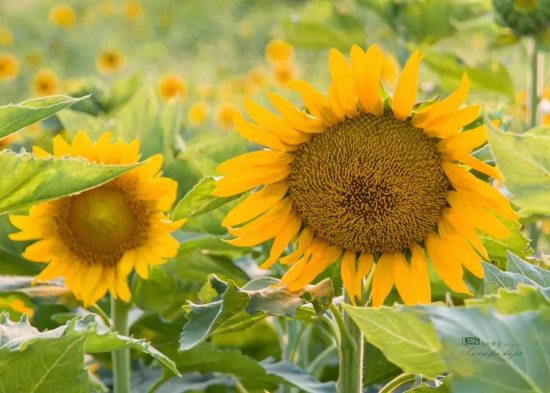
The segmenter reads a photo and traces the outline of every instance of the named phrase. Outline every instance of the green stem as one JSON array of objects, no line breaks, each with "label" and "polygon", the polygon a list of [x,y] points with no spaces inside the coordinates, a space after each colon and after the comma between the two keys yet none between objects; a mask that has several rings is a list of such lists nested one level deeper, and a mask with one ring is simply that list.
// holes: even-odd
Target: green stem
[{"label": "green stem", "polygon": [[153,393],[160,387],[169,380],[170,380],[172,376],[164,376],[158,380],[148,389],[148,393]]},{"label": "green stem", "polygon": [[93,312],[100,316],[106,326],[110,328],[111,327],[111,323],[109,317],[101,307],[100,307],[96,304],[93,305],[88,308]]},{"label": "green stem", "polygon": [[406,383],[411,382],[415,380],[415,378],[414,374],[407,373],[403,373],[398,376],[386,384],[379,392],[380,393],[389,393],[393,392],[396,388]]},{"label": "green stem", "polygon": [[[363,359],[363,336],[360,330],[350,317],[345,313],[343,319],[339,313],[334,316],[342,321],[338,323],[342,338],[339,350],[339,363],[340,367],[339,371],[338,390],[341,393],[360,393],[362,389]],[[345,290],[344,301],[350,305],[350,300]]]},{"label": "green stem", "polygon": [[[114,393],[130,393],[130,353],[128,348],[117,350],[112,352],[112,357],[114,381]],[[113,330],[124,336],[129,336],[128,316],[130,307],[129,304],[119,299],[112,298],[111,307],[111,312],[113,323]]]},{"label": "green stem", "polygon": [[543,66],[542,64],[543,60],[542,56],[539,56],[539,46],[536,38],[533,37],[528,39],[528,69],[529,67],[527,86],[527,108],[529,128],[534,128],[537,124],[537,109],[539,101],[539,94],[542,90],[539,84],[543,81],[539,74],[542,72]]}]

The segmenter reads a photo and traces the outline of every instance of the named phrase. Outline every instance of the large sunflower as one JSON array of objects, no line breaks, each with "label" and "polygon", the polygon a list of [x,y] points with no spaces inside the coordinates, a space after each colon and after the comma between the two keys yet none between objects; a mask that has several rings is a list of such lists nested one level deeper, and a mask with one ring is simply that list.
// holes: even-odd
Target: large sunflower
[{"label": "large sunflower", "polygon": [[375,265],[372,294],[374,306],[381,306],[394,284],[406,304],[429,303],[431,295],[426,252],[442,280],[453,290],[460,293],[470,293],[462,278],[464,267],[480,278],[483,274],[481,260],[489,258],[476,231],[481,231],[497,238],[506,238],[511,234],[495,214],[507,219],[517,218],[508,201],[493,187],[470,173],[469,167],[500,180],[501,174],[494,168],[469,155],[470,151],[486,142],[485,126],[481,126],[465,132],[460,131],[478,117],[479,105],[461,108],[467,97],[469,82],[465,74],[459,88],[446,99],[415,111],[419,65],[423,57],[416,50],[404,67],[393,97],[384,100],[381,87],[383,53],[375,44],[365,52],[356,45],[351,49],[351,66],[342,54],[335,50],[330,51],[330,67],[332,82],[327,99],[305,81],[294,81],[288,85],[302,96],[307,111],[298,109],[284,98],[268,92],[269,99],[282,117],[276,116],[254,102],[246,102],[245,107],[254,124],[238,116],[235,124],[242,137],[269,148],[245,154],[220,164],[218,171],[222,176],[213,195],[222,197],[234,195],[265,185],[229,213],[223,223],[236,238],[227,242],[239,246],[253,246],[274,238],[269,258],[261,266],[268,269],[282,256],[288,244],[298,237],[292,253],[280,259],[281,264],[292,265],[280,282],[293,291],[305,286],[341,257],[341,275],[352,302],[361,298],[361,281]]},{"label": "large sunflower", "polygon": [[[138,167],[96,188],[68,197],[32,206],[28,216],[10,216],[11,223],[23,231],[9,236],[14,240],[40,240],[26,249],[23,256],[31,261],[49,264],[37,277],[36,281],[47,281],[57,277],[64,277],[66,284],[74,293],[77,299],[83,300],[85,306],[93,304],[109,291],[113,297],[128,301],[131,296],[126,279],[134,267],[142,278],[148,278],[149,265],[164,264],[166,259],[176,255],[180,244],[169,235],[186,221],[171,222],[162,212],[169,210],[176,198],[177,183],[170,179],[158,176],[163,162],[163,155],[155,155]],[[120,140],[112,144],[110,133],[106,133],[94,144],[84,132],[78,132],[70,146],[60,135],[53,139],[54,158],[66,156],[83,158],[87,161],[115,165],[137,163],[139,158],[139,141],[124,143]],[[46,151],[34,147],[35,157],[51,157]]]}]

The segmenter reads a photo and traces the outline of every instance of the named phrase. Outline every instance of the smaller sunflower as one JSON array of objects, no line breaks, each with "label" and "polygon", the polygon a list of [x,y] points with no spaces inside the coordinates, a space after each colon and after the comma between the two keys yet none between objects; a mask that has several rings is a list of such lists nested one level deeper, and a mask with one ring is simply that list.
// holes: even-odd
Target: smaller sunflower
[{"label": "smaller sunflower", "polygon": [[37,72],[34,78],[33,83],[33,91],[35,96],[41,97],[53,95],[58,94],[60,89],[60,81],[56,74],[52,70],[48,69],[42,69]]},{"label": "smaller sunflower", "polygon": [[74,26],[76,22],[76,14],[73,8],[67,5],[58,5],[51,9],[49,17],[51,22],[53,24],[63,28],[70,28]]},{"label": "smaller sunflower", "polygon": [[141,19],[143,15],[143,7],[141,3],[139,1],[135,0],[130,0],[126,1],[124,9],[126,18],[131,21],[137,21]]},{"label": "smaller sunflower", "polygon": [[253,68],[248,74],[249,79],[254,83],[256,87],[260,87],[264,85],[267,79],[267,74],[265,70],[261,68]]},{"label": "smaller sunflower", "polygon": [[216,123],[224,129],[228,130],[234,127],[235,123],[235,119],[239,112],[238,107],[233,104],[229,103],[222,103],[216,108],[215,117]]},{"label": "smaller sunflower", "polygon": [[274,39],[266,46],[265,55],[269,63],[288,62],[294,58],[294,50],[293,46],[286,42],[278,39]]},{"label": "smaller sunflower", "polygon": [[[150,265],[159,265],[177,254],[179,243],[169,235],[184,224],[185,220],[172,222],[162,213],[170,209],[176,198],[177,183],[171,179],[159,176],[163,161],[162,155],[155,155],[138,167],[100,186],[76,195],[36,205],[31,208],[28,216],[10,216],[10,220],[21,232],[10,235],[10,239],[22,241],[39,240],[26,249],[22,256],[34,262],[47,263],[46,268],[37,276],[36,281],[48,281],[58,277],[64,277],[67,286],[85,306],[94,304],[109,291],[113,297],[128,301],[131,295],[127,282],[127,277],[134,267],[141,278],[148,279]],[[139,140],[124,144],[121,140],[111,143],[111,133],[106,133],[94,144],[84,132],[79,132],[70,145],[60,136],[53,138],[54,159],[67,156],[110,165],[120,165],[137,163],[139,159]],[[37,158],[50,158],[51,154],[35,146],[34,153]]]},{"label": "smaller sunflower", "polygon": [[158,90],[160,95],[163,100],[168,101],[173,99],[178,98],[182,101],[186,98],[187,92],[187,84],[185,80],[178,74],[174,73],[168,73],[163,76],[160,81],[158,86]]},{"label": "smaller sunflower", "polygon": [[9,47],[13,45],[14,39],[12,32],[7,28],[0,28],[0,46]]},{"label": "smaller sunflower", "polygon": [[19,73],[20,68],[19,67],[19,62],[17,58],[13,55],[8,53],[0,53],[0,81],[7,81],[15,79]]},{"label": "smaller sunflower", "polygon": [[197,101],[189,110],[188,116],[190,124],[198,125],[204,123],[207,118],[210,111],[210,105],[205,101]]},{"label": "smaller sunflower", "polygon": [[283,86],[285,86],[290,82],[296,79],[298,72],[297,67],[294,63],[290,62],[277,62],[273,67],[273,76],[276,82]]},{"label": "smaller sunflower", "polygon": [[99,72],[103,74],[112,74],[120,72],[126,68],[126,58],[122,52],[115,50],[107,50],[100,54],[96,62],[96,67]]}]

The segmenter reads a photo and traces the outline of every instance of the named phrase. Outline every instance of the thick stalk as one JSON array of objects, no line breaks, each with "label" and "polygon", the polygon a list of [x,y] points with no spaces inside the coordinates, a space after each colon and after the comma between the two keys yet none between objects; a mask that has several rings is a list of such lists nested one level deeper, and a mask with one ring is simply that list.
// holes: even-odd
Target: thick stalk
[{"label": "thick stalk", "polygon": [[[360,393],[362,389],[363,357],[363,336],[360,330],[350,317],[344,313],[343,320],[343,325],[339,328],[346,330],[340,332],[342,340],[339,350],[339,368],[338,391],[341,393]],[[346,291],[345,290],[344,300],[347,304],[351,303]]]},{"label": "thick stalk", "polygon": [[539,54],[539,46],[537,40],[534,36],[528,39],[528,69],[527,92],[527,111],[529,128],[534,128],[537,124],[537,109],[542,88],[541,83],[543,79],[541,74],[543,71],[543,62],[544,58]]},{"label": "thick stalk", "polygon": [[[114,393],[130,393],[130,352],[128,348],[115,351],[112,352],[112,358],[114,382]],[[111,306],[111,312],[113,324],[112,330],[123,336],[129,336],[129,331],[128,322],[129,304],[119,299],[112,299]]]}]

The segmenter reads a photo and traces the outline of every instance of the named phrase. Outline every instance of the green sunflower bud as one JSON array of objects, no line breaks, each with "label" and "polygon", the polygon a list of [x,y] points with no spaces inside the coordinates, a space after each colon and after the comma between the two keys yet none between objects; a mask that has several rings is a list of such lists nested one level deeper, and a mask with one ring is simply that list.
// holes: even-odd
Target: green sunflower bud
[{"label": "green sunflower bud", "polygon": [[550,26],[550,0],[493,0],[493,4],[496,11],[497,20],[499,23],[512,29],[516,36],[536,35],[546,28]]}]

